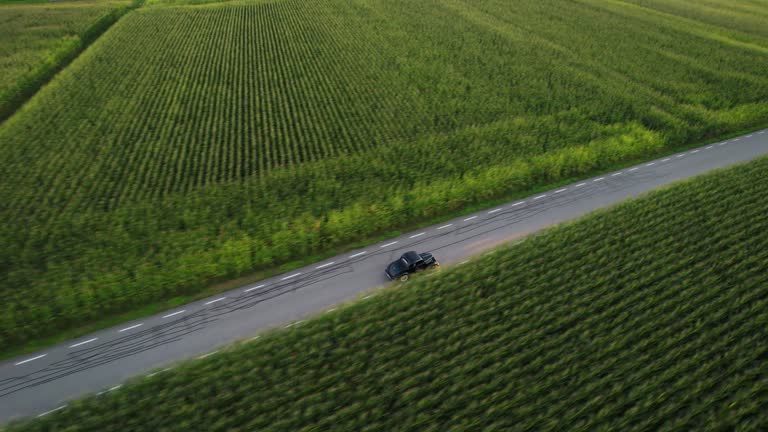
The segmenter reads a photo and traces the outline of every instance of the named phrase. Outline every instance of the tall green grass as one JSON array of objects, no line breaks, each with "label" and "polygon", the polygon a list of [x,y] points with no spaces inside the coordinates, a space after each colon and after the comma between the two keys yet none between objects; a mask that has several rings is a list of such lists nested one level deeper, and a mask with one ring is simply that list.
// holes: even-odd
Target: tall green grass
[{"label": "tall green grass", "polygon": [[[0,243],[0,295],[0,346],[12,346],[155,301],[200,291],[209,282],[275,266],[398,227],[412,224],[482,202],[768,121],[768,85],[762,36],[742,34],[707,20],[684,25],[678,19],[644,7],[626,7],[607,1],[329,0],[312,2],[285,0],[228,2],[186,6],[147,6],[125,16],[0,128]],[[691,7],[706,15],[709,9],[703,5]]]},{"label": "tall green grass", "polygon": [[45,418],[10,428],[8,432],[61,430],[74,431],[130,430],[135,431],[241,430],[278,431],[332,430],[336,431],[601,430],[762,430],[768,423],[768,250],[768,157],[679,184],[561,226],[429,278],[415,279],[404,287],[383,290],[372,297],[284,330],[275,331],[207,358],[182,364],[171,371],[133,380],[118,391],[86,399]]}]

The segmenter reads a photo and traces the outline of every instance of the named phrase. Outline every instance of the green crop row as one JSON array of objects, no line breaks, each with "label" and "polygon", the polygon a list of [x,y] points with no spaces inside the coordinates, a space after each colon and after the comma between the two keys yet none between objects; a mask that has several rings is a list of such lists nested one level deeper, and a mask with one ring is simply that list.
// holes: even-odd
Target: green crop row
[{"label": "green crop row", "polygon": [[130,2],[126,0],[111,0],[109,1],[85,1],[45,4],[20,2],[6,4],[0,1],[0,19],[3,24],[0,28],[0,55],[3,59],[0,65],[0,122],[7,118],[57,72],[120,17],[128,8]]},{"label": "green crop row", "polygon": [[[0,296],[0,346],[9,347],[156,301],[199,292],[207,283],[322,253],[369,236],[444,215],[461,208],[580,175],[681,145],[768,122],[768,77],[764,72],[763,40],[702,19],[695,27],[642,7],[617,7],[613,1],[537,1],[387,0],[317,1],[280,0],[223,2],[191,6],[149,5],[126,15],[0,127]],[[710,7],[690,6],[706,16]]]},{"label": "green crop row", "polygon": [[768,200],[768,157],[679,184],[535,236],[429,278],[417,278],[404,287],[383,290],[366,301],[355,303],[285,330],[274,331],[201,360],[183,363],[174,370],[133,380],[118,391],[72,403],[68,408],[39,420],[10,427],[9,431],[124,431],[251,430],[267,431],[518,430],[760,430],[768,424],[768,373],[763,362],[768,351]]}]

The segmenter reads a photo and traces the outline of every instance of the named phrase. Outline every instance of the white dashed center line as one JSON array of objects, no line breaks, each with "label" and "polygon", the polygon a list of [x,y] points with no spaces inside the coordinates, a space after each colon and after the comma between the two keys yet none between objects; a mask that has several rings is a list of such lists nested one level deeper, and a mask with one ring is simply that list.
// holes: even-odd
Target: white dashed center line
[{"label": "white dashed center line", "polygon": [[594,179],[593,182],[597,182],[601,181],[605,179],[606,178],[602,177],[600,178]]},{"label": "white dashed center line", "polygon": [[575,188],[581,187],[587,184],[585,183],[580,183],[574,186],[577,187]]},{"label": "white dashed center line", "polygon": [[723,146],[727,144],[727,142],[722,142],[716,145],[720,146]]},{"label": "white dashed center line", "polygon": [[39,418],[52,413],[63,409],[67,407],[67,405],[63,405],[61,406],[56,408],[49,411],[44,412],[36,416]]},{"label": "white dashed center line", "polygon": [[349,256],[349,258],[356,258],[354,257],[360,256],[367,253],[368,252],[365,251]]},{"label": "white dashed center line", "polygon": [[630,169],[629,168],[628,172],[632,172],[637,170],[640,168],[635,167]]},{"label": "white dashed center line", "polygon": [[511,206],[514,207],[519,206],[525,204],[525,201],[522,201],[520,202],[515,203]]},{"label": "white dashed center line", "polygon": [[408,238],[416,238],[425,234],[425,232],[421,232],[423,233],[419,233],[411,236]]},{"label": "white dashed center line", "polygon": [[623,174],[623,172],[619,172],[612,174],[611,177],[613,177]]},{"label": "white dashed center line", "polygon": [[553,193],[555,194],[561,193],[567,191],[567,188],[563,188],[563,189],[558,190]]},{"label": "white dashed center line", "polygon": [[644,166],[649,167],[655,165],[655,162],[651,162],[649,163],[648,163]]},{"label": "white dashed center line", "polygon": [[226,297],[222,297],[220,298],[206,302],[205,305],[209,305],[226,299]]},{"label": "white dashed center line", "polygon": [[143,325],[143,323],[141,323],[134,325],[120,330],[117,332],[123,332],[137,328]]},{"label": "white dashed center line", "polygon": [[180,310],[182,311],[179,311],[165,315],[161,318],[168,318],[185,312],[185,310]]},{"label": "white dashed center line", "polygon": [[746,138],[750,138],[754,135],[749,134],[751,135],[747,135]]},{"label": "white dashed center line", "polygon": [[300,273],[296,273],[282,278],[280,280],[282,281],[290,279],[298,276],[302,274]]},{"label": "white dashed center line", "polygon": [[675,158],[680,158],[686,155],[684,154],[679,154],[681,155],[676,155]]},{"label": "white dashed center line", "polygon": [[708,146],[704,149],[708,150],[713,148],[714,146],[715,145],[711,145],[709,146]]},{"label": "white dashed center line", "polygon": [[694,150],[690,152],[693,154],[695,154],[699,152],[701,150],[696,149],[698,150]]},{"label": "white dashed center line", "polygon": [[249,292],[257,289],[262,288],[266,285],[262,284],[251,288],[249,288],[243,291],[244,292]]},{"label": "white dashed center line", "polygon": [[672,159],[670,158],[666,158],[662,160],[662,162],[666,162]]},{"label": "white dashed center line", "polygon": [[335,262],[331,262],[315,267],[317,269],[321,269],[329,266],[335,264]]},{"label": "white dashed center line", "polygon": [[35,357],[30,358],[16,363],[14,364],[17,366],[30,362],[35,360],[40,359],[47,356],[47,354],[43,354]]},{"label": "white dashed center line", "polygon": [[544,198],[548,195],[545,194],[543,194],[533,198],[533,200],[536,200]]},{"label": "white dashed center line", "polygon": [[502,208],[498,208],[487,212],[488,214],[492,214],[498,212],[502,210]]},{"label": "white dashed center line", "polygon": [[740,138],[736,138],[730,141],[734,142],[740,141]]},{"label": "white dashed center line", "polygon": [[447,228],[453,225],[454,224],[448,224],[437,228],[437,230],[441,230],[442,229]]},{"label": "white dashed center line", "polygon": [[84,345],[97,340],[99,338],[93,338],[88,340],[74,344],[69,346],[69,348],[73,348]]},{"label": "white dashed center line", "polygon": [[468,260],[464,261],[463,261],[458,264],[462,265],[465,264],[469,262]]},{"label": "white dashed center line", "polygon": [[380,248],[384,248],[395,244],[399,242],[395,241],[393,242],[391,242],[384,245],[380,246]]},{"label": "white dashed center line", "polygon": [[469,221],[477,218],[477,216],[473,216],[468,218],[467,218],[462,221],[466,221],[464,222]]},{"label": "white dashed center line", "polygon": [[115,386],[110,388],[106,391],[113,391],[118,389],[122,387],[122,385],[117,385]]}]

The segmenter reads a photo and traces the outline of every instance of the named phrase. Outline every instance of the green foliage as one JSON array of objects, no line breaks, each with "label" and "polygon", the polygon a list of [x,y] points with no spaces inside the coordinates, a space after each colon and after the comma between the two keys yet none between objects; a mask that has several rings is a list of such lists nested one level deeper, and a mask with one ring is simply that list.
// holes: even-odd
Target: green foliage
[{"label": "green foliage", "polygon": [[371,298],[309,320],[288,330],[273,331],[210,357],[181,364],[171,371],[137,379],[111,394],[87,398],[45,418],[9,427],[9,432],[65,430],[196,431],[252,430],[267,431],[328,430],[340,431],[447,430],[762,430],[768,422],[768,373],[764,365],[768,347],[768,199],[768,157],[679,184],[532,237],[465,265],[444,269],[434,277],[413,279],[407,287],[383,290]]},{"label": "green foliage", "polygon": [[0,2],[0,19],[3,25],[0,29],[0,94],[0,122],[7,118],[57,72],[102,33],[124,13],[130,3],[126,0],[94,1],[85,1],[41,4],[33,2]]},{"label": "green foliage", "polygon": [[[282,0],[143,7],[125,16],[0,127],[0,273],[0,346],[12,346],[145,303],[199,291],[206,283],[268,267],[482,202],[713,136],[768,121],[768,82],[760,34],[744,35],[712,21],[677,17],[642,7],[617,7],[614,1],[527,0],[518,2],[445,0]],[[706,15],[710,7],[689,6]]]}]

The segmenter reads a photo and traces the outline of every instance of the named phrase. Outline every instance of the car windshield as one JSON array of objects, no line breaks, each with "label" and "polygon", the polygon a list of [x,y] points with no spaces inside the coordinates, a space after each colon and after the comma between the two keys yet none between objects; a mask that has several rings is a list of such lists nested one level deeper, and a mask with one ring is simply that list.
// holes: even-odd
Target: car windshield
[{"label": "car windshield", "polygon": [[407,267],[409,264],[409,263],[405,258],[401,258],[401,261],[403,261]]}]

